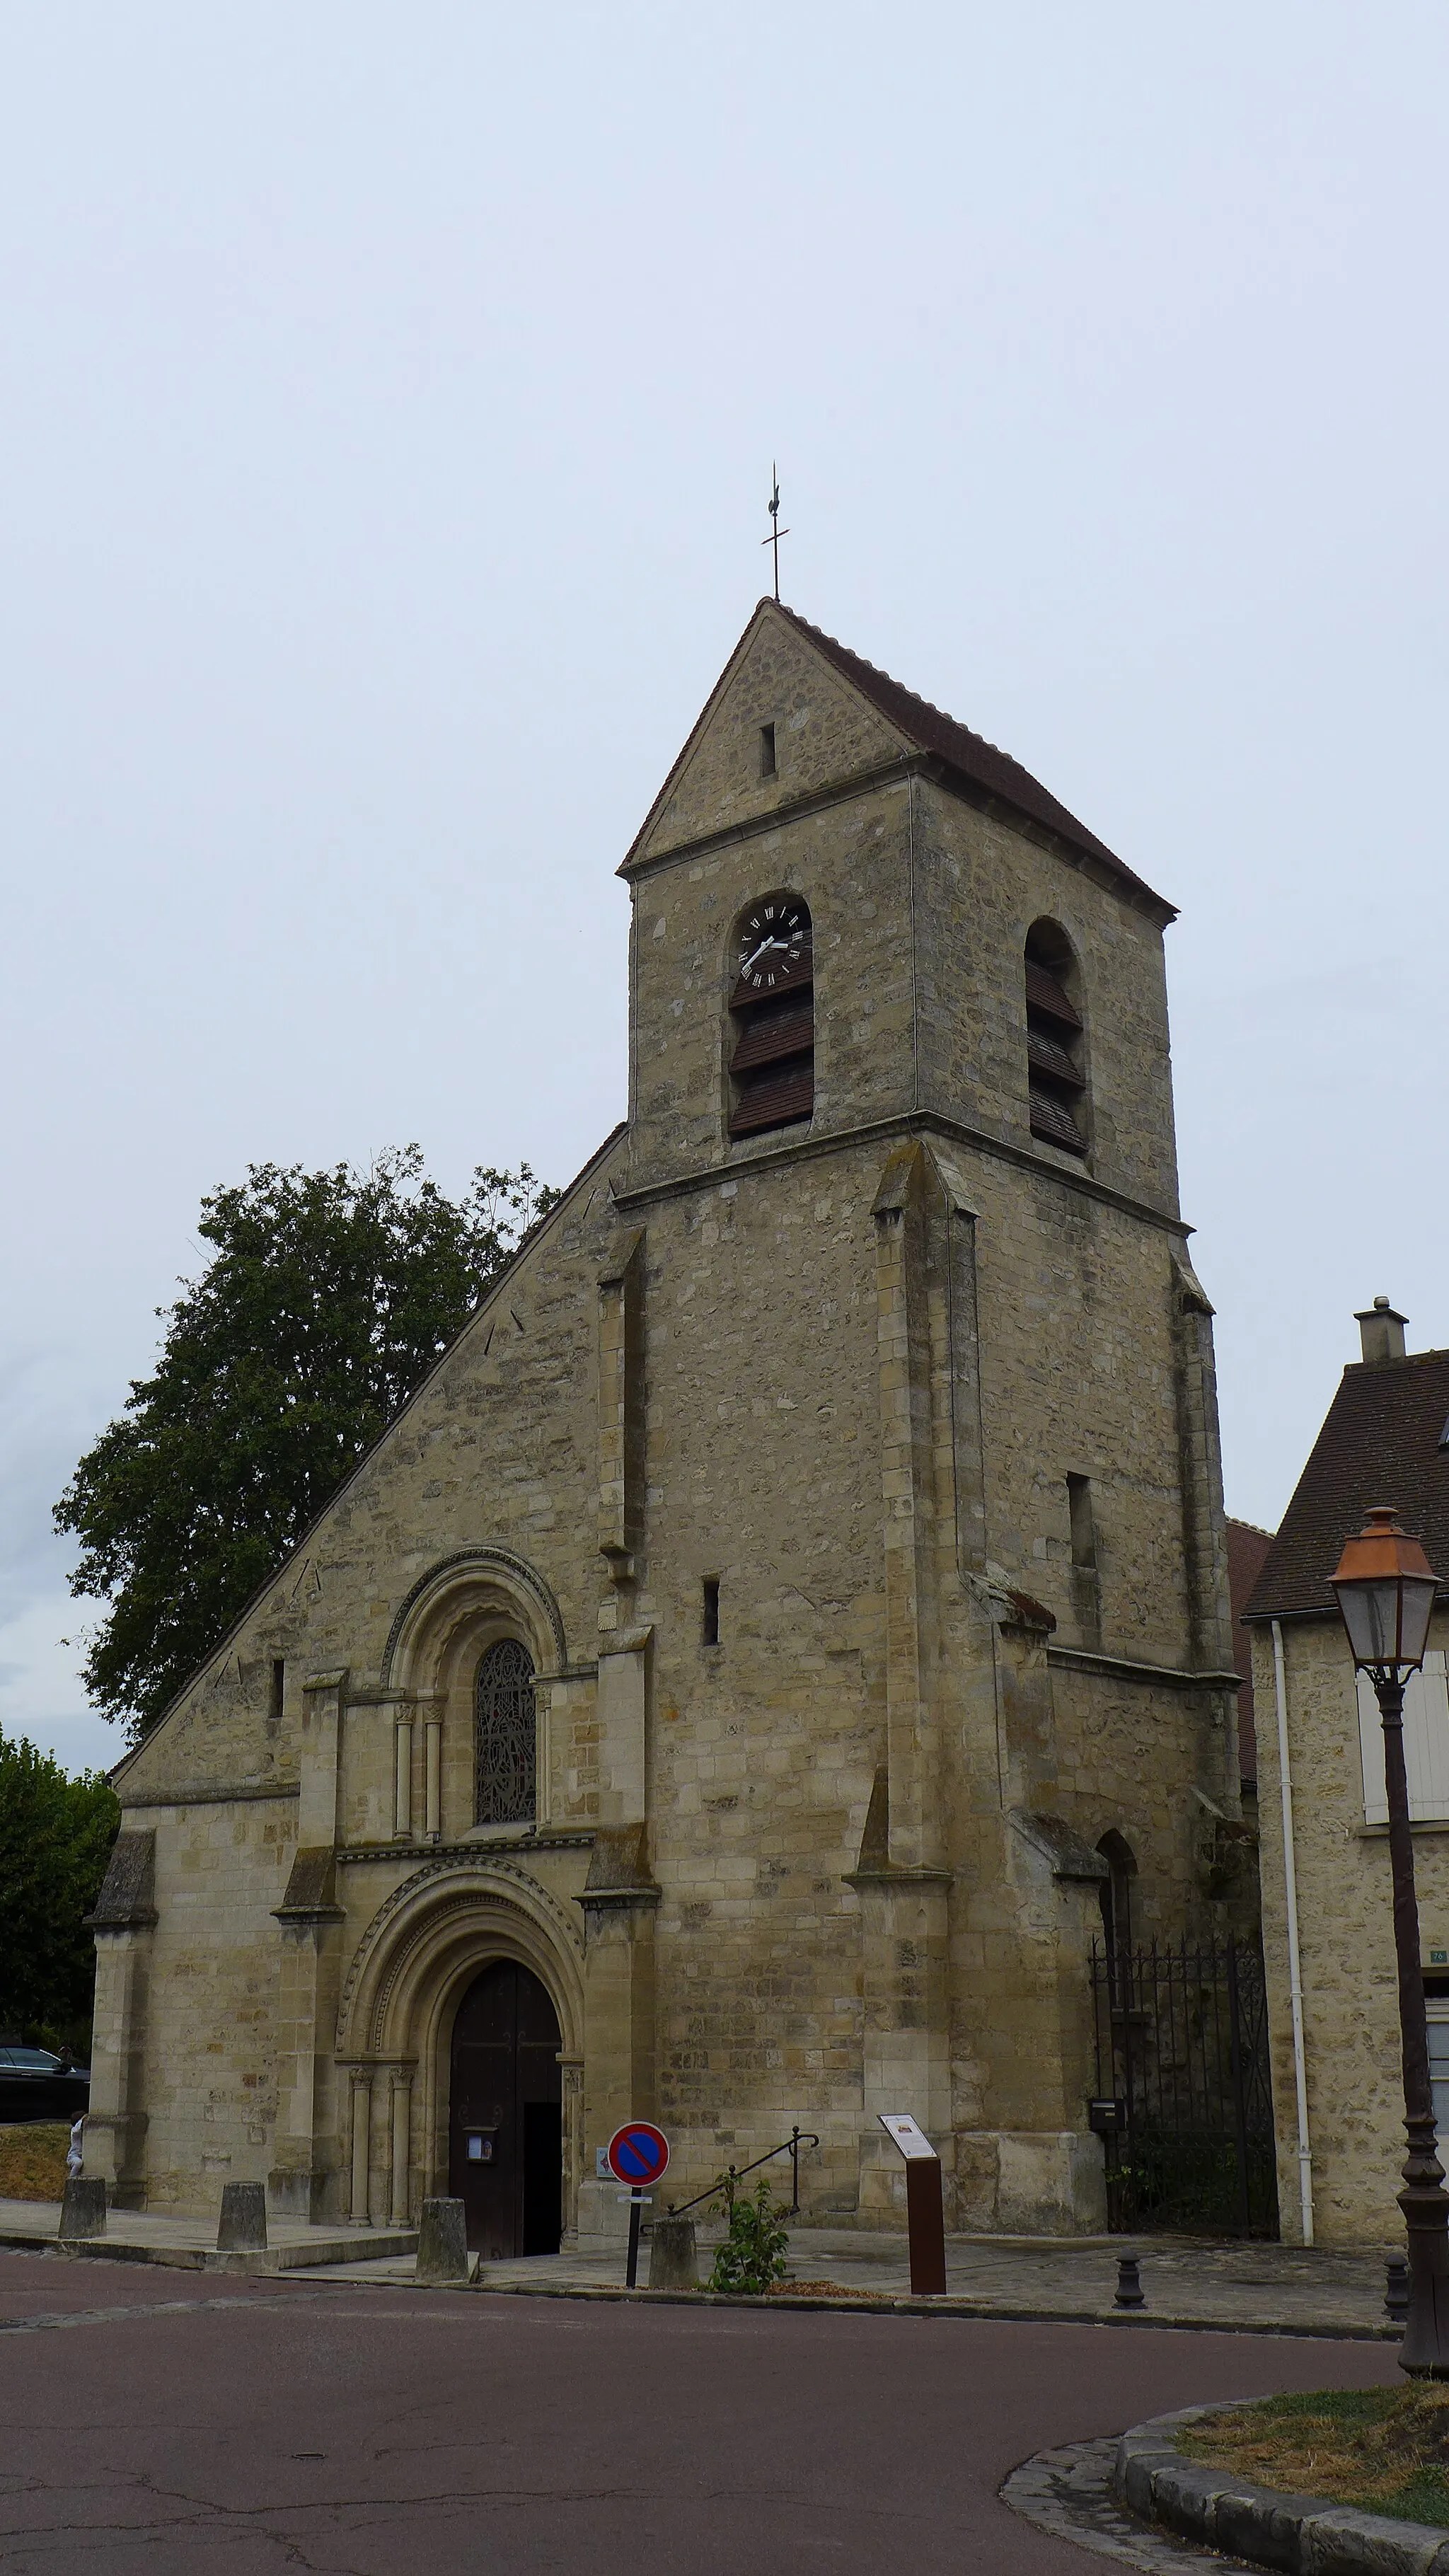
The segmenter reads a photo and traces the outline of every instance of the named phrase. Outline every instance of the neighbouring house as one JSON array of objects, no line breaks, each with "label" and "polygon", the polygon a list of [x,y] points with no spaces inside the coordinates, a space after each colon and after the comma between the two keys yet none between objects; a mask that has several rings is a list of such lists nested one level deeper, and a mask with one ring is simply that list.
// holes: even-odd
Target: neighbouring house
[{"label": "neighbouring house", "polygon": [[[622,2215],[595,2159],[618,2122],[657,2115],[673,2140],[677,2198],[803,2127],[820,2138],[801,2177],[811,2213],[877,2218],[902,2207],[903,2170],[878,2115],[911,2113],[941,2147],[952,2226],[1070,2232],[1103,2224],[1104,2148],[1093,2128],[1093,1944],[1103,1933],[1198,1937],[1225,1920],[1209,1845],[1242,1833],[1210,1310],[1189,1262],[1177,1191],[1163,937],[1173,909],[1020,766],[775,602],[761,602],[619,870],[631,898],[628,1109],[426,1381],[117,1777],[125,1825],[95,1919],[99,1962],[88,2164],[128,2203],[206,2212],[229,2179],[266,2180],[276,2212],[404,2223],[438,2190],[464,2198],[472,2244],[503,2255],[607,2237]],[[557,916],[542,885],[524,971],[545,997]],[[568,1048],[540,1008],[539,1046]]]},{"label": "neighbouring house", "polygon": [[[1348,2245],[1398,2240],[1403,2230],[1395,2202],[1403,2144],[1398,2014],[1381,1725],[1371,1684],[1356,1675],[1329,1582],[1345,1540],[1374,1506],[1391,1505],[1440,1574],[1449,1574],[1449,1350],[1408,1353],[1404,1319],[1383,1296],[1358,1317],[1362,1358],[1348,1366],[1248,1602],[1257,1720],[1263,1926],[1268,1984],[1282,2233],[1288,2241]],[[1423,1671],[1409,1682],[1404,1725],[1435,2095],[1442,2136],[1449,2132],[1449,1581],[1445,1582]]]}]

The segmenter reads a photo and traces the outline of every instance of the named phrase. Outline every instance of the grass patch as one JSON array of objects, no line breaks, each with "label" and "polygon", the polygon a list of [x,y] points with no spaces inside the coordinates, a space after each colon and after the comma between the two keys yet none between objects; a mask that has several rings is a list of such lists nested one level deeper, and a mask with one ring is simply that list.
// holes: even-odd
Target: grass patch
[{"label": "grass patch", "polygon": [[69,2140],[69,2123],[61,2122],[0,2127],[0,2197],[31,2201],[62,2201],[66,2178],[66,2157]]},{"label": "grass patch", "polygon": [[1177,2444],[1185,2455],[1205,2465],[1233,2470],[1257,2485],[1312,2495],[1431,2526],[1449,2526],[1449,2386],[1415,2382],[1392,2388],[1288,2394],[1205,2418],[1180,2430]]}]

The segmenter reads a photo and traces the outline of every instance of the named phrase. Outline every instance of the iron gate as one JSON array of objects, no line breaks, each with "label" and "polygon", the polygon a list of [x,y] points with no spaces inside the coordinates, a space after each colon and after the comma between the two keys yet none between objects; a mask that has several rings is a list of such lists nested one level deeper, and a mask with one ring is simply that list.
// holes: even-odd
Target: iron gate
[{"label": "iron gate", "polygon": [[1094,1944],[1091,1968],[1097,2087],[1091,2123],[1104,2135],[1109,2228],[1118,2233],[1150,2229],[1274,2238],[1279,2233],[1264,1972],[1261,1952],[1248,1942],[1176,1943],[1135,1946]]}]

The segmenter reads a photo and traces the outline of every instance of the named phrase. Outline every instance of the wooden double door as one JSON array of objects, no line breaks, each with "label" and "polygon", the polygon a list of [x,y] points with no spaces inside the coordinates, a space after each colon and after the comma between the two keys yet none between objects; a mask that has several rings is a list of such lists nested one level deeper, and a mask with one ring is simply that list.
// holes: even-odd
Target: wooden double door
[{"label": "wooden double door", "polygon": [[560,2027],[546,1988],[530,1970],[513,1960],[498,1960],[476,1977],[459,2004],[452,2036],[450,2111],[450,2191],[465,2203],[468,2246],[490,2259],[557,2251],[560,2242],[562,2178]]}]

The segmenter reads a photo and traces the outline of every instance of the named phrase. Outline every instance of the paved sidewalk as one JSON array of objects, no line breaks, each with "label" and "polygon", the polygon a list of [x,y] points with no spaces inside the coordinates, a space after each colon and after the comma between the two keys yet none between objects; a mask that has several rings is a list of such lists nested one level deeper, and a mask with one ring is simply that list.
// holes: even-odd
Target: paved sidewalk
[{"label": "paved sidewalk", "polygon": [[271,2220],[266,2252],[219,2254],[216,2249],[216,2225],[197,2218],[110,2208],[105,2236],[58,2244],[61,2204],[0,2198],[0,2245],[18,2249],[51,2246],[68,2255],[163,2263],[174,2268],[269,2274],[319,2265],[344,2266],[361,2256],[373,2266],[381,2255],[411,2272],[418,2231]]},{"label": "paved sidewalk", "polygon": [[[947,2297],[920,2303],[935,2313],[1124,2323],[1113,2303],[1119,2256],[1137,2253],[1146,2301],[1142,2322],[1264,2332],[1392,2339],[1398,2333],[1384,2314],[1385,2265],[1382,2254],[1321,2252],[1270,2244],[1222,2244],[1175,2238],[1019,2239],[954,2236],[947,2239]],[[795,2282],[825,2284],[867,2305],[910,2301],[907,2240],[897,2235],[798,2227],[790,2234],[789,2269]],[[559,2254],[483,2265],[476,2286],[496,2293],[623,2296],[625,2261],[623,2247],[606,2255]],[[408,2281],[411,2263],[350,2261],[345,2278],[357,2284]],[[647,2284],[649,2248],[641,2247],[640,2281]],[[710,2251],[701,2248],[700,2275],[707,2278]]]},{"label": "paved sidewalk", "polygon": [[[1384,2314],[1385,2265],[1382,2253],[1339,2253],[1280,2246],[1146,2237],[1059,2240],[954,2236],[947,2239],[947,2296],[922,2303],[910,2301],[908,2249],[903,2235],[799,2225],[790,2234],[791,2279],[829,2305],[923,2304],[931,2313],[1128,2323],[1113,2302],[1119,2256],[1138,2254],[1145,2299],[1142,2322],[1257,2332],[1391,2339],[1397,2333]],[[218,2255],[213,2230],[199,2219],[112,2209],[105,2236],[58,2248],[59,2204],[0,2200],[0,2244],[211,2271],[269,2274],[364,2285],[412,2285],[417,2231],[272,2221],[266,2253]],[[606,2254],[563,2253],[481,2265],[476,2287],[504,2294],[625,2297],[623,2243]],[[648,2240],[640,2254],[640,2296],[648,2295]],[[700,2279],[707,2279],[712,2247],[701,2243]]]}]

